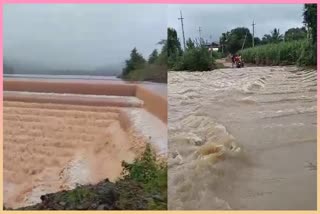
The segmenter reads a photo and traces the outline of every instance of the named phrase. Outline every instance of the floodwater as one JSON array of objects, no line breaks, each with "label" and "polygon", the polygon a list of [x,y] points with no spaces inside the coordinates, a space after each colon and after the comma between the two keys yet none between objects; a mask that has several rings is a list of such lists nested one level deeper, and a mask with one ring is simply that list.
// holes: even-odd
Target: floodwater
[{"label": "floodwater", "polygon": [[51,75],[31,74],[4,74],[4,79],[13,80],[38,80],[53,81],[57,82],[62,81],[79,82],[94,83],[113,83],[122,84],[135,83],[143,86],[150,90],[151,90],[156,93],[166,97],[167,95],[167,84],[163,83],[157,83],[146,81],[140,81],[136,82],[132,81],[125,81],[115,76],[100,76],[78,75]]},{"label": "floodwater", "polygon": [[316,193],[317,189],[316,178],[316,144],[317,140],[316,129],[316,70],[304,70],[294,67],[248,67],[239,69],[228,68],[209,72],[169,72],[168,77],[168,127],[169,131],[168,160],[169,169],[168,192],[169,209],[316,209]]},{"label": "floodwater", "polygon": [[[106,178],[114,181],[119,177],[122,170],[121,164],[122,160],[130,162],[142,151],[146,142],[150,143],[159,155],[167,156],[167,125],[157,117],[143,108],[144,101],[132,96],[119,96],[47,93],[16,91],[5,91],[5,96],[10,98],[18,96],[29,100],[29,102],[4,101],[4,204],[8,207],[15,208],[34,204],[40,202],[40,196],[44,194],[73,188],[78,184],[96,183]],[[53,100],[74,100],[74,104],[38,103],[37,98],[48,97]],[[45,81],[92,81],[89,83],[108,81],[101,79],[100,80],[63,78],[59,79],[43,77]],[[166,96],[164,88],[165,84],[142,83],[148,85],[153,85],[157,88],[156,92]],[[97,106],[78,105],[79,101],[92,101],[101,104]],[[41,79],[41,77],[22,76],[22,79]],[[30,103],[30,97],[35,101]],[[107,103],[117,103],[111,106]]]}]

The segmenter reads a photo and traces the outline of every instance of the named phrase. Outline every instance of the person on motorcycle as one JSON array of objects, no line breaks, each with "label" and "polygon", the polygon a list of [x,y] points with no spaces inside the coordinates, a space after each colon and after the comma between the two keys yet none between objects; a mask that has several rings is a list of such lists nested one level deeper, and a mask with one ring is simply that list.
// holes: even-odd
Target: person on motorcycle
[{"label": "person on motorcycle", "polygon": [[242,60],[240,55],[236,55],[238,56],[235,58],[235,63],[237,68],[243,67],[244,65],[243,61]]},{"label": "person on motorcycle", "polygon": [[235,60],[237,56],[236,54],[233,54],[231,60],[232,58],[232,68],[235,66],[233,65],[237,62]]}]

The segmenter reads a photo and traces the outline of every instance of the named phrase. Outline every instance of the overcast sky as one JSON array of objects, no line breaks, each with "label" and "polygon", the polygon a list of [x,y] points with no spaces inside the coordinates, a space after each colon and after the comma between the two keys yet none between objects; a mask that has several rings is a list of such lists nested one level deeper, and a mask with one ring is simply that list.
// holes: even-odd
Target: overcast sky
[{"label": "overcast sky", "polygon": [[201,27],[201,34],[204,39],[210,40],[210,36],[212,41],[218,41],[222,33],[230,30],[236,27],[246,27],[252,29],[251,25],[253,20],[256,22],[255,29],[255,35],[261,38],[264,34],[268,34],[273,28],[279,28],[281,33],[283,33],[288,29],[292,27],[300,27],[304,25],[302,23],[303,19],[302,15],[303,9],[303,4],[250,4],[214,4],[208,5],[204,4],[192,5],[191,4],[185,5],[179,5],[169,5],[168,12],[168,25],[175,28],[178,32],[181,42],[182,40],[181,24],[179,18],[181,9],[184,20],[185,38],[199,38],[199,27]]},{"label": "overcast sky", "polygon": [[157,5],[153,4],[145,5],[137,5],[87,4],[63,4],[57,5],[49,4],[31,5],[12,4],[4,6],[4,53],[5,59],[12,59],[25,62],[38,63],[53,68],[76,69],[93,69],[100,66],[120,64],[129,56],[131,50],[135,47],[146,57],[156,48],[161,47],[156,43],[166,38],[167,18],[167,5]]}]

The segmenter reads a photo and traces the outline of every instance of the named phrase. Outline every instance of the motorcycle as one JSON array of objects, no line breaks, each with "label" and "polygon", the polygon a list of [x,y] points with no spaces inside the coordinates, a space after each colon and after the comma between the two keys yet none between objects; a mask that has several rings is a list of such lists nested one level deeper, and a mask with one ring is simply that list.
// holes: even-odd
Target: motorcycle
[{"label": "motorcycle", "polygon": [[239,61],[236,62],[236,67],[239,68],[244,67],[244,62],[239,60]]},{"label": "motorcycle", "polygon": [[240,56],[237,56],[234,60],[234,62],[236,66],[236,68],[239,68],[244,67],[244,63]]}]

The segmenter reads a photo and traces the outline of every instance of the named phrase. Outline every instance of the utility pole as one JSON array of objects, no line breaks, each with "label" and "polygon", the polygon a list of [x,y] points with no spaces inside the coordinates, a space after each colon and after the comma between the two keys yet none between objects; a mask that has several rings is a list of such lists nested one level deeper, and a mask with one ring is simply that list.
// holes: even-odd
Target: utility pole
[{"label": "utility pole", "polygon": [[199,27],[199,37],[201,41],[201,27]]},{"label": "utility pole", "polygon": [[202,45],[202,41],[201,32],[201,27],[199,27],[199,31],[198,29],[199,33],[200,45]]},{"label": "utility pole", "polygon": [[242,46],[241,50],[243,50],[245,42],[246,42],[247,34],[247,32],[246,32],[244,40]]},{"label": "utility pole", "polygon": [[253,31],[252,38],[252,45],[254,48],[254,27],[256,24],[256,22],[255,24],[253,20],[252,27],[252,33]]},{"label": "utility pole", "polygon": [[184,29],[183,20],[184,18],[182,16],[182,12],[180,9],[180,18],[177,19],[181,21],[182,31],[183,39],[184,51],[186,49],[185,40]]}]

